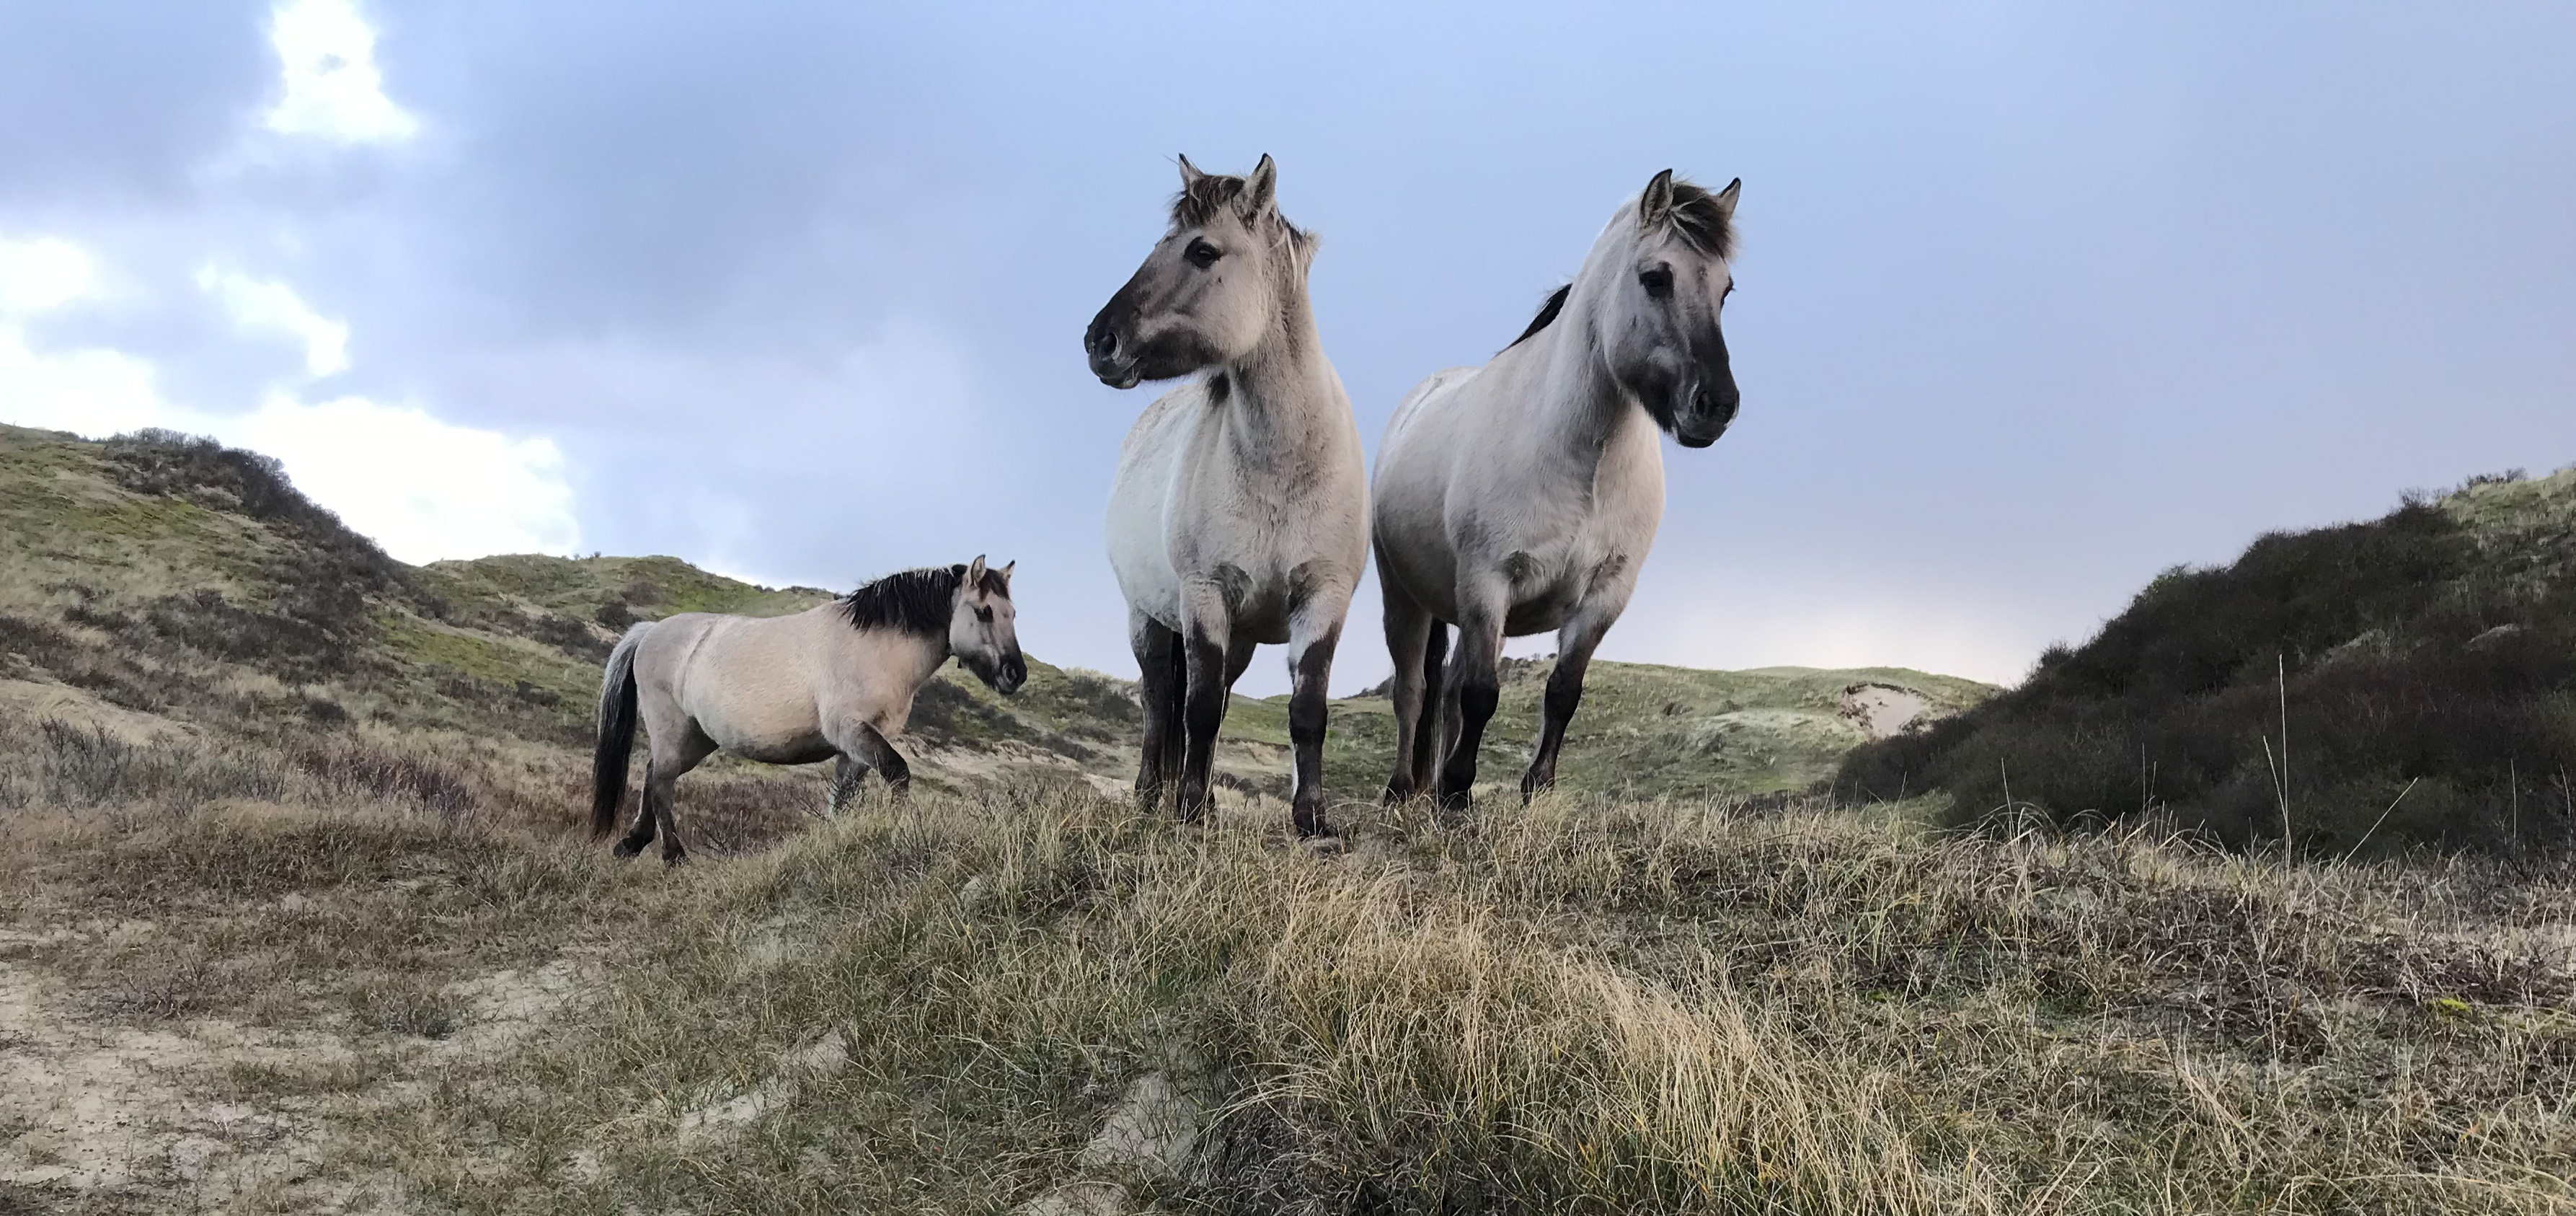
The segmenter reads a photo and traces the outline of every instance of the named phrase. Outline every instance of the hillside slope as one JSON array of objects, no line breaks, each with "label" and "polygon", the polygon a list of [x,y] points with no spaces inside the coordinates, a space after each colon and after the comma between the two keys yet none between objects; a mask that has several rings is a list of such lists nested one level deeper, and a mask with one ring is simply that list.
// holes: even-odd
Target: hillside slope
[{"label": "hillside slope", "polygon": [[2281,837],[2284,814],[2300,848],[2338,854],[2372,843],[2519,848],[2576,838],[2576,468],[2543,479],[2483,478],[2436,500],[2412,500],[2381,520],[2261,537],[2228,567],[2168,570],[2082,647],[2051,650],[2026,684],[1953,720],[1854,752],[1837,779],[1844,791],[1879,796],[1936,788],[1948,792],[1962,821],[2008,805],[2062,817],[2160,812],[2240,842]]},{"label": "hillside slope", "polygon": [[[362,722],[579,747],[586,741],[601,661],[625,624],[690,610],[772,615],[824,603],[823,589],[758,587],[699,570],[675,558],[502,556],[413,567],[394,561],[297,494],[266,458],[172,435],[99,442],[0,426],[0,698],[94,721],[127,712],[254,733]],[[1992,692],[1972,682],[1894,669],[1719,672],[1601,662],[1569,740],[1561,780],[1570,792],[1695,796],[1802,789],[1829,775],[1843,753],[1871,736],[1853,688],[1892,694],[1932,717],[1958,711]],[[1081,774],[1106,791],[1131,780],[1138,714],[1129,682],[1032,661],[1031,681],[1015,698],[1001,699],[952,666],[918,701],[907,748],[933,783],[1037,774]],[[1288,769],[1284,699],[1237,699],[1219,752],[1220,781],[1239,791],[1285,795]],[[1383,784],[1392,753],[1393,723],[1382,696],[1336,701],[1325,775],[1337,796],[1367,799]],[[1515,782],[1536,728],[1544,665],[1514,664],[1488,748],[1486,776],[1503,789]]]}]

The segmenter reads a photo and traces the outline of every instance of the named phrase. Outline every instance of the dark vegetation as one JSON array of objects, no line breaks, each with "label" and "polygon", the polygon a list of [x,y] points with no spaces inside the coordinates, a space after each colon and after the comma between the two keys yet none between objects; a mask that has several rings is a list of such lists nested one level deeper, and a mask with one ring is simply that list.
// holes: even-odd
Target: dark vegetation
[{"label": "dark vegetation", "polygon": [[2440,502],[2415,499],[2378,521],[2263,536],[2229,567],[2167,571],[2082,647],[2049,650],[2025,685],[1951,720],[1855,751],[1836,781],[1844,794],[1880,799],[1937,789],[1952,795],[1957,820],[2036,810],[2061,820],[2163,814],[2239,845],[2283,838],[2312,857],[2410,845],[2518,850],[2576,845],[2576,473],[2541,481],[2483,478]]}]

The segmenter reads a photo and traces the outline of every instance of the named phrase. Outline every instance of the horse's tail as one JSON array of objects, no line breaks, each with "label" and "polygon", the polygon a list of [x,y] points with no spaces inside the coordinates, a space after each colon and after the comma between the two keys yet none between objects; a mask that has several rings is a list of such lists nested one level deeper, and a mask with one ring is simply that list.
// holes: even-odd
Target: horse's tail
[{"label": "horse's tail", "polygon": [[638,719],[638,694],[634,668],[636,650],[651,626],[650,621],[632,625],[615,647],[607,661],[598,710],[593,790],[592,827],[595,836],[604,836],[612,830],[627,789],[629,761]]},{"label": "horse's tail", "polygon": [[1417,719],[1415,740],[1417,756],[1428,757],[1423,764],[1439,763],[1439,736],[1445,661],[1449,643],[1449,627],[1434,616],[1430,621],[1422,663],[1425,691]]}]

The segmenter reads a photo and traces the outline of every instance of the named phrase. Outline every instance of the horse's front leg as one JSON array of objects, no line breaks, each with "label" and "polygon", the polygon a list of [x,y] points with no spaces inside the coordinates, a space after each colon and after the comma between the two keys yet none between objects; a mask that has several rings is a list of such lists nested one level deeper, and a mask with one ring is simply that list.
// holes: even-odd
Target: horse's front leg
[{"label": "horse's front leg", "polygon": [[836,758],[834,774],[826,802],[826,818],[837,817],[849,799],[858,793],[868,767],[844,754]]},{"label": "horse's front leg", "polygon": [[1328,837],[1335,834],[1326,820],[1321,765],[1328,715],[1328,686],[1331,667],[1348,602],[1347,592],[1324,591],[1316,594],[1294,610],[1290,624],[1289,659],[1292,688],[1287,714],[1293,751],[1292,786],[1292,821],[1299,837]]},{"label": "horse's front leg", "polygon": [[1131,609],[1131,646],[1139,666],[1139,695],[1142,723],[1142,745],[1135,794],[1140,811],[1149,814],[1158,811],[1165,786],[1175,782],[1182,753],[1183,696],[1186,684],[1181,640],[1174,631],[1140,611]]},{"label": "horse's front leg", "polygon": [[848,760],[875,770],[884,778],[892,792],[899,797],[908,794],[911,779],[908,764],[886,737],[873,726],[864,722],[853,722],[844,726],[832,741]]},{"label": "horse's front leg", "polygon": [[1448,660],[1441,715],[1446,744],[1437,789],[1439,803],[1444,809],[1457,810],[1470,806],[1483,733],[1499,702],[1499,662],[1503,636],[1504,609],[1497,596],[1492,604],[1463,605],[1456,644]]},{"label": "horse's front leg", "polygon": [[1183,591],[1183,626],[1179,640],[1184,649],[1186,673],[1183,720],[1186,736],[1177,811],[1182,822],[1196,822],[1207,808],[1214,747],[1227,708],[1231,616],[1220,591],[1212,586],[1189,586]]},{"label": "horse's front leg", "polygon": [[1590,604],[1580,605],[1559,632],[1559,654],[1545,689],[1543,726],[1530,765],[1520,784],[1524,802],[1555,785],[1558,757],[1568,725],[1581,700],[1588,662],[1624,605],[1624,595],[1601,611]]}]

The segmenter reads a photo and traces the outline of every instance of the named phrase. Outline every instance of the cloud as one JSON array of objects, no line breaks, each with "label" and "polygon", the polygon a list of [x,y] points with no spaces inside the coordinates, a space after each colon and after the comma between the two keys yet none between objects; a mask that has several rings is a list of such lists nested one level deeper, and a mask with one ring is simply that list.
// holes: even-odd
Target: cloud
[{"label": "cloud", "polygon": [[[0,421],[97,437],[155,427],[200,434],[277,457],[299,489],[400,559],[415,563],[504,552],[568,552],[581,540],[563,454],[549,438],[523,437],[442,421],[423,408],[350,396],[310,404],[274,387],[248,412],[200,408],[165,398],[152,360],[113,348],[39,349],[26,332],[26,320],[96,296],[97,269],[85,249],[58,238],[0,242]],[[345,369],[347,327],[320,317],[287,285],[209,269],[199,279],[245,326],[281,329],[306,341],[308,369],[318,376]]]},{"label": "cloud", "polygon": [[278,331],[296,338],[304,344],[307,371],[316,378],[346,371],[350,365],[347,350],[349,327],[314,310],[292,287],[282,281],[256,279],[241,273],[208,265],[197,271],[197,286],[217,298],[237,325],[247,329]]},{"label": "cloud", "polygon": [[272,10],[270,38],[281,62],[283,94],[263,118],[268,130],[346,144],[400,143],[418,133],[418,119],[385,96],[381,72],[374,60],[375,33],[350,0],[281,0]]},{"label": "cloud", "polygon": [[348,397],[309,405],[280,394],[266,399],[254,414],[220,423],[219,438],[278,458],[298,487],[401,560],[416,563],[505,552],[570,552],[580,540],[562,454],[549,438],[524,438],[440,421],[422,409]]},{"label": "cloud", "polygon": [[96,289],[96,270],[87,252],[71,242],[58,238],[41,238],[24,241],[0,240],[0,317],[48,311],[91,295]]}]

